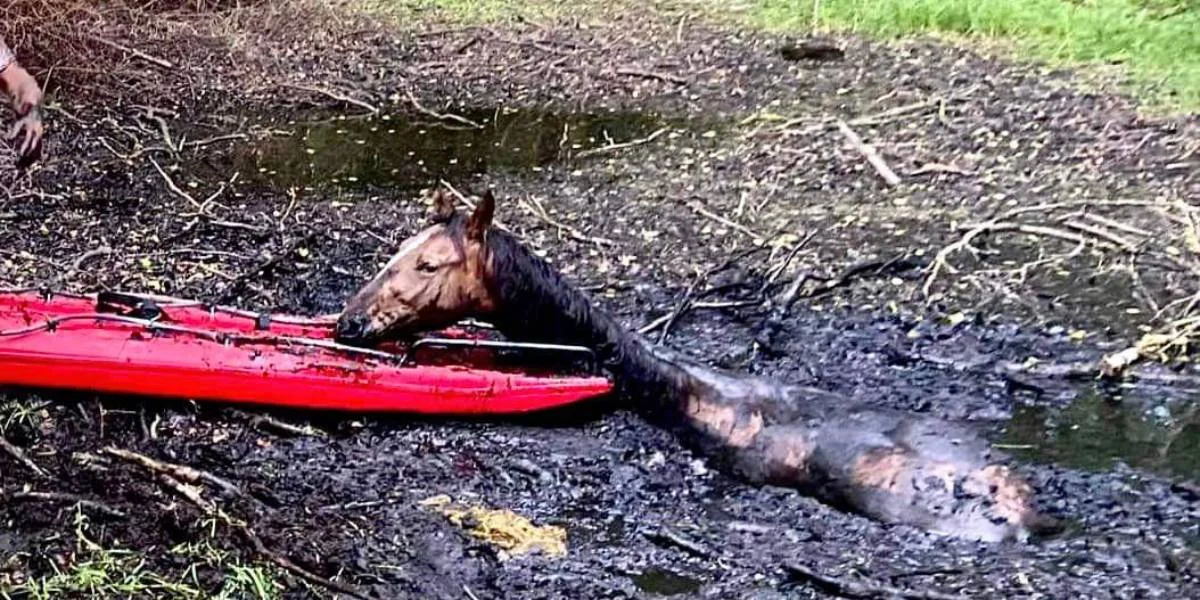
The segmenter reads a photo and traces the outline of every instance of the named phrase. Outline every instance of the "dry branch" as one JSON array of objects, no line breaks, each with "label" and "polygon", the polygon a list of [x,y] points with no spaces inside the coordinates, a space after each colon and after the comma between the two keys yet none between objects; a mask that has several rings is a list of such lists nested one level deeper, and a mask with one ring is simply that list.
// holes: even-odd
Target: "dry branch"
[{"label": "dry branch", "polygon": [[2,435],[0,435],[0,448],[21,464],[38,476],[43,478],[48,477],[48,474],[29,458],[23,450],[10,442]]},{"label": "dry branch", "polygon": [[574,158],[586,158],[592,156],[611,152],[623,149],[651,143],[663,134],[669,131],[670,127],[662,127],[645,137],[626,142],[610,144],[605,146],[584,150],[576,154]]},{"label": "dry branch", "polygon": [[873,147],[867,144],[842,120],[837,120],[837,127],[853,148],[862,155],[868,162],[888,184],[894,186],[900,184],[900,179]]},{"label": "dry branch", "polygon": [[380,112],[377,107],[367,102],[355,98],[343,93],[323,88],[296,84],[285,84],[285,87],[318,94],[323,95],[332,99],[363,108],[373,114],[376,114]]},{"label": "dry branch", "polygon": [[449,113],[439,113],[422,105],[410,89],[407,93],[407,98],[414,109],[421,113],[439,120],[456,122],[476,129],[483,129],[483,125],[460,115]]}]

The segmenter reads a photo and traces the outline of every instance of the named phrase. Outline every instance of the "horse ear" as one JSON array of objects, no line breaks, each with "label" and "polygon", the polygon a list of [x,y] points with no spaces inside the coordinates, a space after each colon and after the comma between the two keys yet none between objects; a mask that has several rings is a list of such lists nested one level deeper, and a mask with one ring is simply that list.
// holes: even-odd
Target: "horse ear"
[{"label": "horse ear", "polygon": [[483,241],[486,231],[491,225],[493,220],[495,209],[495,199],[491,190],[485,191],[470,218],[468,222],[467,231],[468,237],[476,241]]},{"label": "horse ear", "polygon": [[456,210],[454,199],[450,194],[443,189],[438,188],[433,194],[434,206],[434,211],[433,216],[436,221],[444,221],[450,219],[454,214]]}]

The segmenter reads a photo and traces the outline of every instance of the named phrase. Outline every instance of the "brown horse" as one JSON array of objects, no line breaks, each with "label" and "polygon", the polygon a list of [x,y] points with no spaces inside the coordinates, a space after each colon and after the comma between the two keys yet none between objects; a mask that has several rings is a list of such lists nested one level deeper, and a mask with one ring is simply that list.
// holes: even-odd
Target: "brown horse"
[{"label": "brown horse", "polygon": [[396,255],[347,305],[337,325],[338,338],[345,343],[363,345],[439,328],[468,317],[491,321],[508,339],[581,345],[593,349],[616,378],[618,395],[658,425],[668,427],[718,466],[753,483],[789,486],[884,522],[906,524],[958,537],[986,541],[1021,540],[1056,524],[1033,509],[1031,486],[997,462],[991,447],[964,424],[854,405],[828,392],[716,371],[646,342],[626,330],[507,233],[491,227],[495,200],[489,191],[469,216],[458,213],[449,195],[437,193],[434,223],[404,242]]}]

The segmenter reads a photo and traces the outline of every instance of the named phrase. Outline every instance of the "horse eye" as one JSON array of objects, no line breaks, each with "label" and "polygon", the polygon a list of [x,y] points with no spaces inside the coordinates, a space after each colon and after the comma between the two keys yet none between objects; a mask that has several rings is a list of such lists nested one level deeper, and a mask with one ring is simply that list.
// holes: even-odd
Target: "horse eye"
[{"label": "horse eye", "polygon": [[431,263],[423,261],[417,264],[417,270],[424,273],[434,273],[438,271],[438,267]]}]

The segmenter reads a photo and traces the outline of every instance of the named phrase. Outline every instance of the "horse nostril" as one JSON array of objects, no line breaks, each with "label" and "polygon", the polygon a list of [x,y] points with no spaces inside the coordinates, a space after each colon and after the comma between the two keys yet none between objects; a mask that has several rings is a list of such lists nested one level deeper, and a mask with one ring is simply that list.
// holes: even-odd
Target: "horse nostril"
[{"label": "horse nostril", "polygon": [[362,339],[367,331],[369,321],[365,316],[359,315],[354,315],[340,319],[337,324],[335,332],[337,337],[343,340],[354,341]]}]

